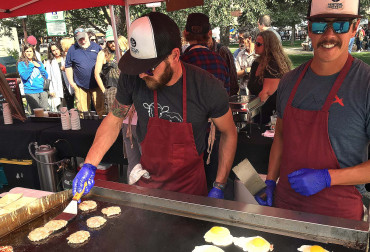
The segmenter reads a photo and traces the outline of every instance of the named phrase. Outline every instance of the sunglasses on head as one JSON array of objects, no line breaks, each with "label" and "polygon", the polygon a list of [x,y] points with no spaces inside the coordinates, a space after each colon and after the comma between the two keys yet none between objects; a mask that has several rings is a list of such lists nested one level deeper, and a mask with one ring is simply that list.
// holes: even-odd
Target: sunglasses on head
[{"label": "sunglasses on head", "polygon": [[264,43],[257,42],[254,44],[258,47],[262,46],[263,44]]},{"label": "sunglasses on head", "polygon": [[326,31],[328,27],[332,27],[333,31],[338,34],[348,33],[346,32],[348,32],[353,21],[351,20],[339,20],[335,21],[312,21],[311,24],[311,30],[313,34],[322,34]]}]

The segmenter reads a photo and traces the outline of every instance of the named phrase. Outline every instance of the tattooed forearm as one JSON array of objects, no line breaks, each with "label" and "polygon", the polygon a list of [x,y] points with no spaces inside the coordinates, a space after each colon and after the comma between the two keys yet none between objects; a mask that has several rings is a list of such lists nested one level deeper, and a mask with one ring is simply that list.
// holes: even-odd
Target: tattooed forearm
[{"label": "tattooed forearm", "polygon": [[126,118],[131,106],[132,105],[125,105],[121,104],[115,99],[112,106],[112,112],[114,116],[125,119]]}]

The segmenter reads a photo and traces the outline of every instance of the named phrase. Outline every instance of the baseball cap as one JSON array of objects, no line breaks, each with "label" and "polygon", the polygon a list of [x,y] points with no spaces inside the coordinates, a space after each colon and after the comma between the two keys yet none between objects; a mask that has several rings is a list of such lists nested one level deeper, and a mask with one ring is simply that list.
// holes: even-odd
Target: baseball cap
[{"label": "baseball cap", "polygon": [[27,39],[27,43],[31,45],[35,45],[34,46],[37,44],[37,40],[34,36],[30,35],[32,36],[28,36]]},{"label": "baseball cap", "polygon": [[179,29],[176,23],[169,17],[163,13],[155,12],[152,12],[137,19],[130,25],[128,33],[130,49],[126,52],[120,60],[118,65],[122,73],[133,75],[137,75],[146,71],[157,65],[169,55],[170,55],[173,49],[181,47],[181,38]]},{"label": "baseball cap", "polygon": [[360,0],[311,0],[309,8],[307,17],[308,19],[321,18],[360,18],[359,11]]},{"label": "baseball cap", "polygon": [[82,28],[77,28],[74,32],[75,37],[77,41],[82,38],[85,38],[86,34],[85,30]]},{"label": "baseball cap", "polygon": [[106,32],[106,36],[105,39],[107,42],[110,41],[114,41],[113,30],[111,26],[108,26],[108,28]]},{"label": "baseball cap", "polygon": [[208,33],[211,28],[208,16],[202,13],[192,13],[188,15],[188,16],[185,28],[187,32],[188,32],[196,34],[204,34]]}]

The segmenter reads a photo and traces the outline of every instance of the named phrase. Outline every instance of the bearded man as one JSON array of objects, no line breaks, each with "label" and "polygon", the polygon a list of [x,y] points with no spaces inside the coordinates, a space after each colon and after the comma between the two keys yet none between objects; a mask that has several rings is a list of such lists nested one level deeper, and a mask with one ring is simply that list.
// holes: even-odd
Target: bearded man
[{"label": "bearded man", "polygon": [[[93,186],[96,167],[118,136],[123,120],[126,116],[133,103],[138,115],[137,134],[142,150],[140,165],[141,169],[133,169],[136,185],[149,188],[153,188],[205,196],[220,198],[224,197],[223,190],[233,162],[236,148],[237,134],[228,102],[228,96],[222,82],[209,73],[198,67],[180,61],[181,39],[179,28],[173,20],[164,14],[156,12],[152,12],[132,22],[129,31],[130,50],[126,52],[119,62],[119,67],[121,71],[116,98],[112,110],[103,121],[98,130],[93,144],[86,158],[85,163],[73,182],[73,193],[81,192],[85,182],[89,183],[84,193],[87,194]],[[206,145],[204,141],[209,117],[221,133],[219,149],[219,162],[217,176],[212,189],[208,194],[203,163],[203,155]]]},{"label": "bearded man", "polygon": [[94,72],[97,56],[101,48],[99,45],[94,42],[90,42],[88,35],[83,28],[77,28],[74,33],[76,41],[76,43],[70,47],[66,56],[65,69],[68,80],[75,92],[75,96],[77,103],[77,108],[80,113],[85,112],[90,110],[91,100],[93,100],[96,111],[100,118],[104,113],[104,95],[102,91],[99,87],[94,77]]}]

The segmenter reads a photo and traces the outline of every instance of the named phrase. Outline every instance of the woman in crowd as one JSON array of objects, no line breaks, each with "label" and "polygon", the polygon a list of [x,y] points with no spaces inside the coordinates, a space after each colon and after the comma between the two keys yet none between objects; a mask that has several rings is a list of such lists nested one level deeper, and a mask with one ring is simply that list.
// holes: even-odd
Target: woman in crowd
[{"label": "woman in crowd", "polygon": [[259,56],[253,63],[251,67],[250,78],[248,84],[248,88],[251,95],[259,96],[261,100],[265,102],[262,108],[262,123],[267,123],[270,121],[270,117],[276,109],[276,91],[281,77],[291,69],[291,61],[285,53],[279,40],[272,31],[263,31],[257,35],[255,46],[255,53],[259,55]]},{"label": "woman in crowd", "polygon": [[48,47],[48,59],[45,63],[45,67],[50,79],[49,98],[50,111],[58,111],[64,99],[64,92],[63,90],[65,86],[63,75],[64,67],[64,53],[61,48],[60,45],[54,42],[51,42]]},{"label": "woman in crowd", "polygon": [[72,38],[64,38],[60,41],[62,52],[63,50],[63,67],[61,67],[63,79],[63,91],[64,97],[63,106],[67,106],[68,109],[74,108],[74,90],[70,85],[67,78],[65,71],[64,63],[65,57],[69,49],[74,43],[74,39]]},{"label": "woman in crowd", "polygon": [[35,50],[33,46],[28,44],[25,44],[22,49],[21,57],[18,62],[18,71],[24,85],[24,91],[27,102],[31,109],[32,114],[33,113],[33,109],[38,108],[48,109],[48,93],[43,90],[44,85],[44,81],[49,77],[42,62],[38,61],[35,54]]}]

